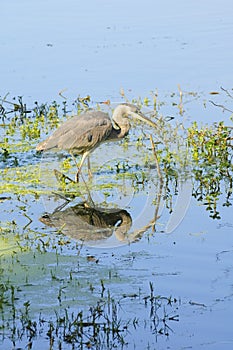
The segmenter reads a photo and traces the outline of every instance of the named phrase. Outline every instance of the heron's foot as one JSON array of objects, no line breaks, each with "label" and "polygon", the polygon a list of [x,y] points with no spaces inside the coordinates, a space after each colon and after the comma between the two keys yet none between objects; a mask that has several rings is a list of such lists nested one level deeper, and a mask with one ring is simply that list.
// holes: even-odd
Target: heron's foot
[{"label": "heron's foot", "polygon": [[66,183],[66,180],[70,182],[74,183],[76,182],[69,177],[59,171],[55,169],[54,168],[54,173],[58,182],[61,182]]}]

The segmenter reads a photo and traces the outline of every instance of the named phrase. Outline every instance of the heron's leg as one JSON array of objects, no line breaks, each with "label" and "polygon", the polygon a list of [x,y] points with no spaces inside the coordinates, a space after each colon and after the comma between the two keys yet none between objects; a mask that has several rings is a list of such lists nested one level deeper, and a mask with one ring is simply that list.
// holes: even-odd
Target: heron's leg
[{"label": "heron's leg", "polygon": [[88,151],[84,153],[82,157],[81,161],[79,165],[79,168],[76,174],[76,182],[79,182],[79,175],[81,171],[82,166],[86,158],[89,154],[90,152]]},{"label": "heron's leg", "polygon": [[88,172],[89,178],[90,180],[93,176],[91,170],[90,158],[89,155],[87,159],[88,163]]}]

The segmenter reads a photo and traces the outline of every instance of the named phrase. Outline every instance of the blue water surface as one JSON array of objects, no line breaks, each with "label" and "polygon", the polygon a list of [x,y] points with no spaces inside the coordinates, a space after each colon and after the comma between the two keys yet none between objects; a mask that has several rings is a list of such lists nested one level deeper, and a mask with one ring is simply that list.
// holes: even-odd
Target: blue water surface
[{"label": "blue water surface", "polygon": [[72,0],[62,1],[48,0],[34,1],[24,0],[20,1],[12,0],[1,4],[1,36],[0,40],[1,60],[0,71],[1,81],[0,94],[22,95],[33,100],[50,101],[58,98],[59,91],[66,89],[65,95],[69,97],[89,94],[95,99],[118,98],[120,88],[133,91],[133,96],[144,95],[157,88],[160,91],[170,92],[176,90],[179,83],[184,90],[201,91],[217,90],[221,85],[228,89],[232,87],[231,73],[233,57],[233,24],[232,19],[233,5],[231,0],[215,1],[175,1],[170,0],[160,1],[147,0],[143,1],[78,1]]}]

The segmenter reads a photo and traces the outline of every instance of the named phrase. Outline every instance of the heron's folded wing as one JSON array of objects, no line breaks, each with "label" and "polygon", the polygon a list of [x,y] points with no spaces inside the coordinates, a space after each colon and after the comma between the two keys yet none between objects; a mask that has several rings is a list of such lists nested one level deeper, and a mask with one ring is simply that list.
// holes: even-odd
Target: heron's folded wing
[{"label": "heron's folded wing", "polygon": [[96,147],[100,143],[105,141],[111,132],[112,128],[112,124],[107,114],[100,112],[95,112],[95,114],[83,115],[78,121],[75,127],[70,130],[60,138],[60,142],[58,143],[58,147],[62,149],[70,150],[74,153],[81,153],[92,149]]},{"label": "heron's folded wing", "polygon": [[103,141],[107,138],[110,133],[112,129],[112,124],[108,114],[100,111],[88,111],[78,116],[74,116],[61,125],[51,136],[37,146],[37,150],[48,150],[56,148],[61,149],[70,150],[77,153],[81,153],[87,150],[94,148],[99,143]]}]

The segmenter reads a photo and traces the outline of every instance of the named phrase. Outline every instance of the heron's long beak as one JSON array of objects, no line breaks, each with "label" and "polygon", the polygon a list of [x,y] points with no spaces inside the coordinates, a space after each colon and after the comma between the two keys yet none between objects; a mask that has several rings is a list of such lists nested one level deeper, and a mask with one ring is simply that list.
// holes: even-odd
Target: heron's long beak
[{"label": "heron's long beak", "polygon": [[152,121],[140,112],[135,113],[133,112],[129,114],[136,119],[137,119],[146,123],[155,128],[157,128],[157,125]]}]

